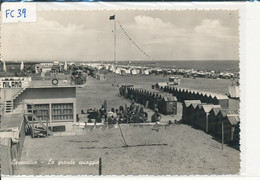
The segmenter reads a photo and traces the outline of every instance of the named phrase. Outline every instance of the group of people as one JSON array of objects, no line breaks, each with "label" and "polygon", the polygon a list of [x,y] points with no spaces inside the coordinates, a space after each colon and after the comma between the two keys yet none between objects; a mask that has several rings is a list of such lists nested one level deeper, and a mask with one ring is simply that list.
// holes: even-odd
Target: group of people
[{"label": "group of people", "polygon": [[[129,107],[125,106],[120,106],[118,109],[112,108],[109,111],[106,106],[102,105],[103,106],[99,109],[90,109],[85,113],[82,109],[81,113],[83,114],[88,114],[88,122],[91,123],[105,123],[109,124],[124,123],[142,123],[147,122],[148,118],[148,113],[144,111],[144,107],[137,104],[133,101]],[[156,114],[152,116],[152,122],[156,122],[159,121],[160,116],[157,109]]]},{"label": "group of people", "polygon": [[132,123],[143,123],[147,121],[148,120],[148,116],[147,112],[144,111],[144,107],[139,105],[138,105],[133,101],[130,106],[127,110],[127,114],[129,118],[131,124]]}]

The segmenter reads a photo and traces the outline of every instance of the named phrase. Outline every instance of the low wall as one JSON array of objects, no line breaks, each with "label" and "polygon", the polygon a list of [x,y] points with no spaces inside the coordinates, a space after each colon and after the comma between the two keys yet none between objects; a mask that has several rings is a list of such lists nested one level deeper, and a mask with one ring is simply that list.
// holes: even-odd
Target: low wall
[{"label": "low wall", "polygon": [[[15,160],[19,161],[20,160],[21,160],[22,151],[25,138],[25,124],[22,120],[19,128],[17,132],[12,132],[14,133],[6,132],[8,133],[1,132],[1,153],[0,151],[1,157],[1,164],[2,174],[7,175],[13,175],[15,170],[19,167],[16,165],[12,165],[12,162]],[[16,139],[18,136],[18,140],[14,140],[16,136]],[[3,135],[6,134],[6,136]]]}]

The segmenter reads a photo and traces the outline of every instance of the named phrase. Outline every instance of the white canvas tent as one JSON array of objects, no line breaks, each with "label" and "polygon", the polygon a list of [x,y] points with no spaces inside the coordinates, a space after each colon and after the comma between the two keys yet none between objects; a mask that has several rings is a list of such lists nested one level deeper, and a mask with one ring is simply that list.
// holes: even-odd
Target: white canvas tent
[{"label": "white canvas tent", "polygon": [[228,96],[231,98],[240,98],[240,90],[239,86],[230,86],[228,92]]}]

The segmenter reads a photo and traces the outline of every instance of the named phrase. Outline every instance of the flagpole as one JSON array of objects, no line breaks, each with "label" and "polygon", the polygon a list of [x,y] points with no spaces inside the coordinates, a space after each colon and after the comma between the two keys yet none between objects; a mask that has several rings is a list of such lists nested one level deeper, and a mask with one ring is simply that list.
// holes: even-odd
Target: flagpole
[{"label": "flagpole", "polygon": [[114,65],[115,69],[114,76],[114,84],[115,86],[115,81],[116,67],[116,16],[114,15],[115,16],[114,23]]}]

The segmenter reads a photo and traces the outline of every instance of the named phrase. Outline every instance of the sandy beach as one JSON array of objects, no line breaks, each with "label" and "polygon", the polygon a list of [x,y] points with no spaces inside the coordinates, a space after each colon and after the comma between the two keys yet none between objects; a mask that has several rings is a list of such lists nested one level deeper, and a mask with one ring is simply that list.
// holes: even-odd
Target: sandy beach
[{"label": "sandy beach", "polygon": [[[130,147],[123,147],[122,138],[118,128],[114,128],[103,130],[97,129],[90,132],[86,130],[85,135],[71,136],[54,136],[46,138],[36,139],[26,138],[23,153],[22,160],[34,160],[38,161],[38,165],[21,165],[15,174],[38,174],[42,175],[55,174],[64,174],[78,175],[82,174],[93,175],[98,175],[98,165],[91,166],[78,164],[79,161],[97,161],[101,156],[102,160],[102,171],[104,175],[140,175],[144,174],[155,175],[164,175],[171,174],[180,175],[184,174],[188,175],[201,174],[238,174],[240,165],[239,151],[224,145],[224,150],[221,150],[221,144],[215,140],[209,135],[185,125],[173,125],[169,127],[160,127],[158,132],[153,130],[152,126],[135,127],[126,125],[121,125],[127,143]],[[58,165],[59,160],[75,160],[75,165]],[[48,165],[47,162],[51,159],[55,161],[55,165]]]},{"label": "sandy beach", "polygon": [[[52,136],[45,138],[41,138],[31,139],[31,137],[26,137],[22,156],[22,161],[31,160],[37,161],[38,165],[20,165],[14,174],[33,174],[38,175],[57,174],[77,174],[98,175],[98,165],[79,165],[79,161],[93,161],[97,162],[99,158],[102,158],[102,174],[107,175],[139,175],[143,174],[156,175],[164,175],[169,174],[174,175],[215,174],[238,174],[240,167],[240,152],[232,148],[225,145],[223,150],[221,150],[221,143],[209,135],[200,130],[195,129],[187,125],[182,124],[180,125],[162,126],[156,131],[152,125],[146,126],[121,125],[124,136],[129,147],[123,147],[122,138],[118,126],[109,128],[109,127],[90,130],[82,130],[80,135]],[[124,99],[118,95],[118,87],[113,87],[113,76],[108,77],[107,81],[99,81],[89,76],[86,87],[77,89],[77,111],[86,110],[89,108],[99,108],[106,98],[109,109],[121,105],[130,104],[130,101]],[[182,79],[182,83],[181,87],[187,87],[214,92],[223,94],[232,80],[206,79]],[[116,76],[116,81],[118,84],[125,83],[133,83],[137,87],[147,88],[151,89],[151,85],[160,81],[166,81],[169,77],[155,76],[143,76]],[[162,124],[166,123],[170,120],[181,119],[182,106],[180,102],[178,105],[178,115],[174,116],[162,116]],[[59,161],[75,161],[74,165],[58,165]],[[239,102],[235,100],[231,100],[231,105],[234,109],[239,107]],[[47,164],[50,159],[54,161],[54,164]],[[154,112],[147,109],[149,116]]]}]

